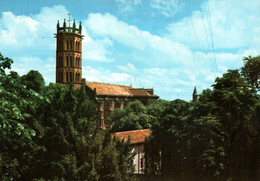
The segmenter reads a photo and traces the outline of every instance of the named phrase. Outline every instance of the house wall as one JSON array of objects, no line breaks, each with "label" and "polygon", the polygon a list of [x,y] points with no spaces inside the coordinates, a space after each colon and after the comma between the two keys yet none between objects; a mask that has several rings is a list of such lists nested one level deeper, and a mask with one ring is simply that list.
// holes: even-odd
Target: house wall
[{"label": "house wall", "polygon": [[134,173],[137,174],[144,174],[144,165],[145,167],[144,162],[145,164],[144,155],[144,144],[143,143],[139,144],[131,145],[131,149],[133,153],[134,151],[136,154],[134,158],[133,162],[135,169]]}]

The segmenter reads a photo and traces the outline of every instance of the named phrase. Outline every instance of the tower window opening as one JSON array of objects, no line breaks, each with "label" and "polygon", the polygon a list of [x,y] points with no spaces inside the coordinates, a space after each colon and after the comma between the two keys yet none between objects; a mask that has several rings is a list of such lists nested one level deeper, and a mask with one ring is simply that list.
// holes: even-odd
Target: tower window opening
[{"label": "tower window opening", "polygon": [[73,82],[73,74],[74,73],[70,72],[70,82]]},{"label": "tower window opening", "polygon": [[66,72],[66,82],[69,82],[69,72]]},{"label": "tower window opening", "polygon": [[60,66],[63,67],[63,57],[61,55],[60,60]]},{"label": "tower window opening", "polygon": [[70,57],[66,56],[66,61],[67,59],[66,64],[68,67],[69,65],[69,58]]},{"label": "tower window opening", "polygon": [[72,56],[70,56],[70,66],[73,66]]},{"label": "tower window opening", "polygon": [[60,49],[63,50],[63,40],[61,40]]},{"label": "tower window opening", "polygon": [[69,50],[69,40],[67,40],[67,50]]},{"label": "tower window opening", "polygon": [[63,75],[61,71],[60,74],[60,82],[63,82]]},{"label": "tower window opening", "polygon": [[58,57],[57,63],[57,67],[61,67],[61,57]]},{"label": "tower window opening", "polygon": [[72,47],[73,44],[71,39],[70,44],[70,50],[73,50],[73,45]]}]

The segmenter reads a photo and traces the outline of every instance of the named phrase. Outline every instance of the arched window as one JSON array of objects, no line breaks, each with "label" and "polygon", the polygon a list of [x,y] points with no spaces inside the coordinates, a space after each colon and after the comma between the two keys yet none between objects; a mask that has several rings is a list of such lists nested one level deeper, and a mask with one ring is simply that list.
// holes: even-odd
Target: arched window
[{"label": "arched window", "polygon": [[63,40],[61,40],[60,43],[60,50],[63,50]]},{"label": "arched window", "polygon": [[69,72],[66,72],[66,82],[69,82]]},{"label": "arched window", "polygon": [[72,40],[70,40],[70,50],[73,50],[73,47]]},{"label": "arched window", "polygon": [[73,82],[73,74],[74,73],[70,72],[70,82]]},{"label": "arched window", "polygon": [[72,59],[72,56],[70,56],[70,66],[73,66],[72,61],[73,63]]},{"label": "arched window", "polygon": [[58,57],[57,63],[57,67],[60,67],[61,65],[61,57]]},{"label": "arched window", "polygon": [[61,71],[59,74],[59,82],[63,82],[62,73]]},{"label": "arched window", "polygon": [[70,57],[66,56],[66,61],[67,59],[66,63],[68,64],[65,65],[69,66],[69,58]]},{"label": "arched window", "polygon": [[69,50],[69,40],[67,40],[67,50]]},{"label": "arched window", "polygon": [[63,67],[63,57],[61,55],[60,60],[60,66]]}]

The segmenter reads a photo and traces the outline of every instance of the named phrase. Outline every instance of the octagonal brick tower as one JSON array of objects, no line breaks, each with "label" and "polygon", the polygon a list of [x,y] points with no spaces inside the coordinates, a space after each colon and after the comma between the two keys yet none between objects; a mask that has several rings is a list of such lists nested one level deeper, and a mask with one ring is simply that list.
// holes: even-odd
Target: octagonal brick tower
[{"label": "octagonal brick tower", "polygon": [[81,34],[82,30],[81,22],[79,25],[79,28],[76,28],[76,24],[74,19],[73,24],[71,28],[70,25],[71,20],[69,16],[68,24],[69,22],[69,26],[66,26],[66,20],[64,19],[63,27],[60,27],[59,22],[59,20],[57,24],[57,32],[55,35],[56,40],[57,38],[56,45],[56,83],[63,84],[70,86],[72,83],[74,86],[74,88],[80,88],[83,82],[82,79],[82,41],[83,35]]}]

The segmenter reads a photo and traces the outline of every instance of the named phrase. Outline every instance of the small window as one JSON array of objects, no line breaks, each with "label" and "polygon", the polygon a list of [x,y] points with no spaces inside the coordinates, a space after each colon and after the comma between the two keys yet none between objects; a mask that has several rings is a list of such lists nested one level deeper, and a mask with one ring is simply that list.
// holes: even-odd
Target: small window
[{"label": "small window", "polygon": [[78,82],[80,82],[80,73],[78,73],[78,77],[77,78]]},{"label": "small window", "polygon": [[69,66],[69,58],[70,57],[66,56],[67,62],[67,66]]},{"label": "small window", "polygon": [[63,72],[61,72],[61,82],[63,82]]},{"label": "small window", "polygon": [[69,82],[69,72],[67,72],[66,75],[66,82]]},{"label": "small window", "polygon": [[73,82],[73,74],[74,73],[70,72],[70,82]]},{"label": "small window", "polygon": [[70,66],[73,66],[72,56],[70,56]]},{"label": "small window", "polygon": [[63,66],[63,57],[61,55],[60,60],[60,64],[62,68]]}]

